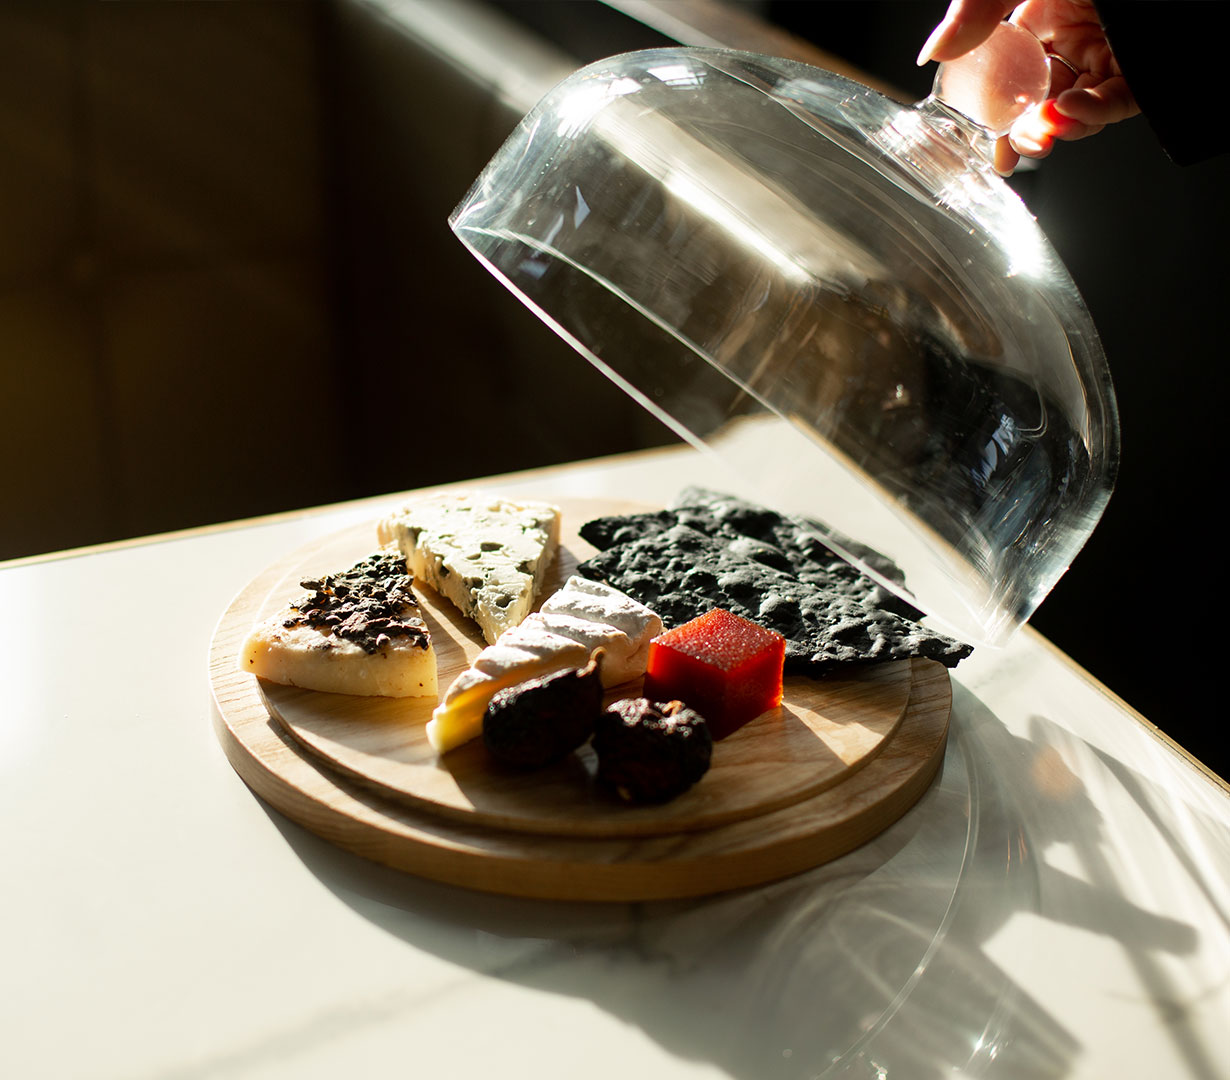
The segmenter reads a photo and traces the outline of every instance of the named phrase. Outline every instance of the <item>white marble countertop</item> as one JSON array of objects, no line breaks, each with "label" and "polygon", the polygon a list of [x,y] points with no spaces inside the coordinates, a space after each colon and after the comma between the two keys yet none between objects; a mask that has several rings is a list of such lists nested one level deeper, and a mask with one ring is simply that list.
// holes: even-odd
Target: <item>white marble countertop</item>
[{"label": "white marble countertop", "polygon": [[[980,651],[957,669],[951,739],[942,775],[921,802],[878,839],[829,865],[770,886],[691,902],[581,905],[502,899],[416,879],[331,847],[260,802],[232,770],[212,731],[205,659],[214,625],[232,596],[262,568],[300,544],[376,514],[372,501],[0,567],[3,688],[0,692],[0,912],[0,1075],[24,1078],[293,1078],[382,1076],[623,1077],[976,1077],[1230,1077],[1230,800],[1226,788],[1030,630],[999,652]],[[666,502],[680,486],[679,456],[645,455],[509,477],[502,486],[528,495],[598,495]]]}]

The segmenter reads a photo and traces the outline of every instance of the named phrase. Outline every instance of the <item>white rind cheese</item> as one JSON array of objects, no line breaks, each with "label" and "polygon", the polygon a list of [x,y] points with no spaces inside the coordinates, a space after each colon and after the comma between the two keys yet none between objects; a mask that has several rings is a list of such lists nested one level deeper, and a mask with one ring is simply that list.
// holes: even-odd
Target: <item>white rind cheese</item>
[{"label": "white rind cheese", "polygon": [[254,627],[242,645],[238,661],[239,669],[269,681],[318,691],[366,696],[413,697],[438,695],[436,656],[400,554],[392,550],[377,553],[347,570],[305,583],[306,595]]},{"label": "white rind cheese", "polygon": [[448,494],[421,499],[379,522],[378,535],[381,544],[396,544],[405,558],[409,573],[454,603],[462,613],[477,623],[486,642],[493,643],[507,630],[520,624],[530,612],[558,548],[560,512],[547,503],[517,502],[501,498]]},{"label": "white rind cheese", "polygon": [[644,675],[647,666],[650,641],[664,631],[662,620],[651,609],[609,585],[572,575],[562,588],[544,601],[540,610],[544,616],[559,614],[588,621],[604,628],[605,639],[598,642],[607,651],[602,666],[602,681],[608,688]]},{"label": "white rind cheese", "polygon": [[606,585],[574,576],[544,603],[541,611],[531,615],[478,655],[472,665],[449,686],[426,729],[430,744],[442,754],[480,735],[485,709],[498,690],[557,671],[582,667],[597,647],[606,651],[601,669],[603,684],[609,688],[645,674],[650,640],[662,632],[662,621],[650,609]]},{"label": "white rind cheese", "polygon": [[460,674],[450,686],[426,727],[426,733],[431,746],[441,755],[481,734],[483,714],[492,697],[501,689],[557,671],[584,665],[590,654],[584,645],[545,629],[538,615],[530,615],[522,623],[506,632],[497,643],[483,650],[470,668]]}]

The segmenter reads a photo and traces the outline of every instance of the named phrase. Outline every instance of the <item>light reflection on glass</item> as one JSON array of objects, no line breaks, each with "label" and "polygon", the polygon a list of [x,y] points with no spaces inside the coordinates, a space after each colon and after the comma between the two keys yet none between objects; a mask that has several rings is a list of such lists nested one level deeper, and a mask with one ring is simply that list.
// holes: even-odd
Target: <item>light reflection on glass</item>
[{"label": "light reflection on glass", "polygon": [[647,68],[647,73],[665,84],[678,87],[684,87],[688,86],[699,87],[704,83],[704,73],[693,66],[680,63]]},{"label": "light reflection on glass", "polygon": [[806,282],[810,276],[807,269],[788,253],[775,246],[762,230],[747,221],[745,215],[720,199],[714,192],[703,187],[689,175],[675,171],[664,177],[664,185],[673,194],[695,209],[706,219],[721,228],[739,243],[767,259],[790,279],[799,282]]},{"label": "light reflection on glass", "polygon": [[596,80],[581,83],[561,100],[558,107],[559,121],[555,133],[561,139],[572,139],[585,131],[593,117],[599,113],[611,99],[626,96],[641,90],[640,84],[632,78],[625,77],[608,81]]},{"label": "light reflection on glass", "polygon": [[1009,259],[1008,276],[1042,277],[1048,262],[1041,231],[1037,228],[1035,220],[1021,201],[1003,196],[1002,192],[988,188],[976,172],[971,171],[956,177],[938,193],[940,203],[976,223],[998,238]]},{"label": "light reflection on glass", "polygon": [[1001,183],[990,164],[979,155],[990,152],[990,134],[948,110],[932,98],[917,109],[902,109],[876,136],[876,140],[889,156],[906,164],[935,185],[937,205],[971,223],[971,233],[977,228],[996,238],[1009,258],[1007,275],[1041,279],[1051,272],[1044,237],[1023,202]]}]

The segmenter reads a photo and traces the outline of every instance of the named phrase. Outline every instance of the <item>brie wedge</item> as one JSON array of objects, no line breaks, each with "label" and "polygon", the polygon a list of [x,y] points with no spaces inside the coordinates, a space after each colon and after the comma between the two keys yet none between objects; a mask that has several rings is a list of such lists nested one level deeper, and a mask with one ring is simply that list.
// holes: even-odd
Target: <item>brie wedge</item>
[{"label": "brie wedge", "polygon": [[253,628],[241,647],[239,668],[268,681],[320,691],[355,695],[401,697],[436,696],[438,690],[435,653],[400,554],[390,549],[368,557],[347,570],[301,583],[307,594]]},{"label": "brie wedge", "polygon": [[381,544],[396,544],[405,557],[409,573],[454,603],[461,612],[478,623],[485,641],[493,644],[503,632],[519,624],[530,612],[558,547],[560,510],[545,503],[516,502],[500,498],[447,494],[420,499],[378,523],[378,536]]},{"label": "brie wedge", "polygon": [[563,587],[545,600],[541,607],[543,616],[562,615],[589,622],[601,630],[601,639],[595,641],[593,647],[601,646],[607,651],[602,666],[602,681],[608,688],[644,675],[647,666],[650,641],[664,631],[663,623],[659,616],[648,607],[607,584],[572,575]]},{"label": "brie wedge", "polygon": [[648,608],[607,585],[574,576],[544,603],[540,612],[529,615],[522,623],[504,633],[494,645],[486,647],[447,689],[426,730],[431,745],[441,754],[480,735],[487,705],[499,690],[557,671],[583,666],[597,647],[606,651],[601,670],[603,686],[614,686],[645,674],[650,640],[662,632],[662,620]]}]

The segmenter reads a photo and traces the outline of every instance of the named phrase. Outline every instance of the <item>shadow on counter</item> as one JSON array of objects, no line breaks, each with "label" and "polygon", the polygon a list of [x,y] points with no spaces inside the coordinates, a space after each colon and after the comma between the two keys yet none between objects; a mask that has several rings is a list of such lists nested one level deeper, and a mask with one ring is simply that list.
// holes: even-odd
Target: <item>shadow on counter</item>
[{"label": "shadow on counter", "polygon": [[[1102,849],[1100,820],[1084,786],[1110,784],[1109,798],[1144,798],[1171,829],[1189,833],[1178,809],[1136,775],[1126,788],[1121,774],[1043,719],[1034,718],[1027,738],[1015,736],[972,694],[956,687],[953,734],[944,771],[919,805],[877,839],[827,865],[775,884],[694,901],[630,904],[565,904],[489,896],[416,878],[337,850],[270,810],[271,819],[308,868],[346,904],[397,938],[484,976],[591,1002],[684,1060],[707,1061],[744,1080],[866,1076],[869,1065],[922,1080],[987,1069],[1021,1076],[1054,1077],[1068,1075],[1082,1050],[1079,1033],[995,963],[993,941],[1017,915],[1038,918],[1094,935],[1131,959],[1149,993],[1183,1011],[1184,994],[1159,958],[1193,956],[1198,938],[1190,924],[1143,909],[1128,899]],[[1213,1076],[1198,1030],[1177,1019],[1167,1034],[1197,1076]],[[1053,844],[1077,846],[1088,875],[1055,871],[1041,856]],[[389,1002],[389,1012],[414,1009],[415,1001]],[[1070,956],[1049,961],[1060,979]]]}]

